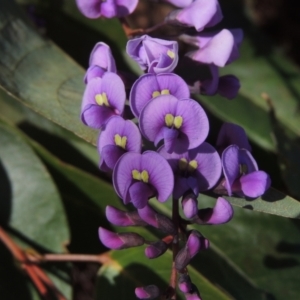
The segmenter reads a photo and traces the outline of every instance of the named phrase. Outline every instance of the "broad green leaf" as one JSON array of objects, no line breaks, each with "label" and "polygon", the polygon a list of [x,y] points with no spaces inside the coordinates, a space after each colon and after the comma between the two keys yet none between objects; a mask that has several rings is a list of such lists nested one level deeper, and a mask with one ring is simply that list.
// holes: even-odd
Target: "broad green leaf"
[{"label": "broad green leaf", "polygon": [[[299,298],[300,288],[298,281],[298,276],[300,269],[299,234],[300,224],[299,220],[292,220],[239,208],[235,208],[235,214],[233,219],[225,225],[215,226],[196,226],[202,233],[232,261],[240,267],[245,274],[252,279],[252,281],[270,295],[265,299],[287,300],[296,300]],[[214,199],[203,196],[199,198],[200,207],[212,207],[215,201]]]},{"label": "broad green leaf", "polygon": [[242,198],[230,197],[223,197],[230,201],[233,205],[248,209],[257,211],[289,218],[300,219],[300,202],[272,188],[270,188],[263,196],[253,200],[250,200]]},{"label": "broad green leaf", "polygon": [[[0,181],[1,205],[0,214],[1,224],[5,224],[14,238],[24,247],[29,247],[44,251],[65,252],[65,246],[69,241],[69,230],[62,202],[59,193],[46,169],[40,160],[31,148],[15,129],[2,122],[0,122]],[[70,286],[60,279],[53,275],[53,280],[65,295],[69,298],[71,291]],[[53,272],[57,274],[58,270],[52,269]]]},{"label": "broad green leaf", "polygon": [[31,109],[63,127],[73,132],[82,138],[92,143],[96,142],[97,135],[96,131],[90,129],[83,125],[79,120],[81,101],[84,86],[82,80],[84,73],[80,67],[52,43],[48,40],[41,38],[25,21],[19,8],[15,3],[8,0],[3,0],[0,4],[0,42],[3,46],[0,50],[0,86],[13,96]]}]

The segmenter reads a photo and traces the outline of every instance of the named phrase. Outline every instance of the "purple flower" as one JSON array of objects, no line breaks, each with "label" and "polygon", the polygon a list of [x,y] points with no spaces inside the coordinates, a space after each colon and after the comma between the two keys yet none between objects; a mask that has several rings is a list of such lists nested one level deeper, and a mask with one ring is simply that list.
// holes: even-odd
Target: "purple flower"
[{"label": "purple flower", "polygon": [[154,38],[147,35],[142,36],[128,41],[126,48],[126,51],[130,57],[136,61],[144,71],[148,68],[148,72],[153,73],[161,73],[172,72],[176,66],[178,62],[178,45],[176,41],[170,41]]},{"label": "purple flower", "polygon": [[153,151],[148,151],[142,154],[130,152],[124,154],[118,161],[114,169],[113,176],[113,181],[114,187],[117,193],[123,200],[125,204],[132,202],[134,206],[140,209],[146,206],[149,198],[156,196],[159,201],[162,202],[166,201],[172,193],[174,182],[173,172],[168,163],[161,155]]},{"label": "purple flower", "polygon": [[178,100],[178,99],[171,95],[165,95],[156,97],[146,105],[142,111],[139,119],[141,132],[148,140],[153,141],[157,145],[163,138],[165,148],[168,153],[176,152],[177,153],[181,153],[199,146],[207,137],[209,126],[208,120],[205,112],[197,102],[191,99]]},{"label": "purple flower", "polygon": [[182,78],[175,74],[171,73],[167,73],[157,74],[149,73],[142,76],[133,84],[130,95],[129,99],[131,108],[134,115],[138,118],[142,110],[148,102],[152,99],[162,95],[172,95],[179,99],[184,99],[189,98],[190,94],[189,89],[185,82]]},{"label": "purple flower", "polygon": [[206,27],[211,27],[216,25],[222,20],[223,16],[219,5],[218,0],[196,0],[188,6],[182,9],[172,11],[167,17],[166,20],[171,23],[176,23],[184,26],[193,27],[198,31],[202,31]]},{"label": "purple flower", "polygon": [[231,123],[224,123],[221,128],[219,132],[216,144],[216,146],[219,150],[221,154],[222,153],[224,149],[233,144],[237,145],[239,148],[243,148],[249,151],[251,151],[251,147],[248,141],[245,131],[241,126]]},{"label": "purple flower", "polygon": [[168,248],[168,244],[161,240],[152,243],[146,247],[145,251],[145,255],[150,259],[156,258],[160,256],[166,252]]},{"label": "purple flower", "polygon": [[235,98],[240,88],[240,84],[238,78],[233,75],[226,75],[219,77],[219,72],[218,67],[210,63],[209,67],[211,75],[210,79],[203,80],[201,83],[201,89],[202,87],[201,93],[203,93],[209,95],[214,95],[217,93],[226,98],[231,99]]},{"label": "purple flower", "polygon": [[190,193],[183,197],[182,202],[182,207],[184,215],[188,218],[192,218],[198,213],[198,209],[197,204],[198,206],[197,196],[192,193]]},{"label": "purple flower", "polygon": [[164,1],[172,4],[177,7],[182,8],[189,6],[194,0],[164,0]]},{"label": "purple flower", "polygon": [[100,227],[99,230],[99,238],[104,245],[108,248],[118,250],[124,249],[132,247],[140,246],[144,244],[144,238],[136,233],[129,232],[123,233],[115,233]]},{"label": "purple flower", "polygon": [[206,64],[212,64],[216,66],[223,67],[227,64],[231,63],[239,57],[239,52],[238,48],[241,43],[243,37],[243,33],[241,29],[227,30],[229,29],[224,29],[216,33],[203,33],[196,36],[189,36],[185,35],[181,36],[181,39],[200,48],[200,49],[188,53],[187,56],[196,61]]},{"label": "purple flower", "polygon": [[231,145],[224,150],[222,156],[222,160],[223,170],[225,178],[225,187],[230,197],[234,193],[239,195],[243,195],[248,197],[255,198],[261,196],[270,187],[271,181],[267,173],[258,170],[258,167],[256,162],[249,151],[245,149],[241,149],[236,145]]},{"label": "purple flower", "polygon": [[182,154],[177,154],[175,153],[169,154],[166,150],[164,146],[159,149],[159,153],[168,160],[175,175],[175,180],[173,196],[178,199],[186,192],[191,191],[196,195],[198,195],[200,191],[204,191],[213,187],[217,182],[221,174],[221,163],[220,158],[216,150],[208,143],[204,142],[203,144]]},{"label": "purple flower", "polygon": [[135,294],[138,299],[147,299],[149,300],[157,298],[160,294],[160,292],[157,286],[153,285],[148,285],[150,286],[142,287],[137,287],[135,290]]},{"label": "purple flower", "polygon": [[186,300],[201,300],[200,294],[197,288],[194,284],[192,284],[192,288],[190,292],[185,294],[184,295]]},{"label": "purple flower", "polygon": [[106,209],[106,216],[109,222],[117,226],[121,226],[125,227],[130,226],[144,226],[148,224],[142,220],[137,211],[130,211],[132,212],[124,211],[120,210],[112,206],[107,206]]},{"label": "purple flower", "polygon": [[119,158],[126,152],[133,152],[140,153],[142,144],[140,132],[137,126],[133,122],[129,120],[125,120],[119,116],[112,116],[108,121],[104,129],[101,133],[98,142],[98,149],[100,156],[100,170],[106,171],[113,170],[114,167]]},{"label": "purple flower", "polygon": [[185,274],[180,274],[178,280],[178,286],[181,292],[186,293],[190,292],[192,289],[192,283],[189,275]]},{"label": "purple flower", "polygon": [[133,12],[139,0],[105,0],[107,1],[99,0],[76,0],[77,5],[82,14],[87,17],[92,19],[101,17],[102,16],[108,18],[118,17],[122,17],[128,15]]},{"label": "purple flower", "polygon": [[232,207],[230,203],[225,199],[221,197],[219,197],[216,202],[214,208],[209,208],[201,209],[199,210],[197,215],[194,219],[194,222],[201,225],[214,225],[223,224],[228,222],[232,219],[234,212]]},{"label": "purple flower", "polygon": [[109,118],[115,115],[121,115],[124,109],[125,102],[126,96],[124,84],[118,75],[114,73],[110,72],[106,72],[102,78],[98,77],[90,80],[87,85],[83,96],[83,100],[81,110],[81,119],[84,124],[90,127],[97,129],[101,128],[107,122]]}]

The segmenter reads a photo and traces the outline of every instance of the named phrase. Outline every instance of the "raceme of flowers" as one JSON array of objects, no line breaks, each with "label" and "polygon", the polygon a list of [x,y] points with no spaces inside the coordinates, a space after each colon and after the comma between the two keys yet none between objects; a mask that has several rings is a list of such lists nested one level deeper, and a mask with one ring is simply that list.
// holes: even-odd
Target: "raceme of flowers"
[{"label": "raceme of flowers", "polygon": [[[212,188],[225,194],[253,198],[261,196],[270,186],[270,177],[264,172],[259,170],[254,158],[244,130],[238,125],[226,123],[221,128],[215,147],[205,141],[209,133],[209,122],[205,111],[199,103],[191,98],[191,92],[213,95],[217,93],[224,97],[231,99],[235,97],[240,87],[238,79],[233,75],[219,76],[219,68],[223,67],[237,59],[243,35],[241,29],[235,29],[203,32],[204,28],[212,27],[221,21],[223,17],[218,0],[169,0],[169,2],[178,7],[166,17],[166,23],[188,27],[194,27],[197,32],[194,36],[183,34],[178,37],[181,41],[199,48],[188,53],[179,61],[178,45],[176,41],[159,39],[144,35],[129,40],[126,49],[128,55],[137,62],[145,73],[134,82],[127,96],[123,79],[119,75],[109,46],[102,42],[97,43],[90,56],[89,66],[84,79],[86,85],[81,108],[81,119],[84,124],[92,128],[101,130],[97,146],[100,157],[99,167],[102,171],[111,172],[114,189],[125,205],[131,204],[135,209],[129,212],[110,206],[106,207],[106,217],[113,224],[119,226],[151,226],[164,233],[164,238],[149,242],[135,232],[114,233],[104,228],[99,228],[99,238],[104,245],[111,249],[123,249],[145,245],[145,256],[150,259],[161,256],[173,245],[179,243],[174,263],[178,277],[177,286],[187,299],[201,299],[197,287],[191,282],[187,267],[194,256],[200,251],[209,248],[209,241],[197,230],[183,230],[179,235],[178,224],[218,225],[230,221],[233,216],[233,207],[224,197],[218,197],[213,208],[202,208],[198,208],[199,194]],[[104,17],[122,17],[135,9],[138,1],[118,0],[105,1],[95,0],[91,1],[77,0],[78,7],[84,15],[91,18]],[[150,197],[162,203],[170,200],[171,196],[175,206],[181,198],[182,218],[179,214],[171,219],[157,211],[149,202]],[[140,299],[154,299],[165,293],[154,284],[135,289],[136,297]],[[198,75],[193,78],[183,75],[186,68],[192,63],[193,67],[191,72]],[[132,112],[132,119],[128,117],[126,99]],[[152,145],[151,150],[147,149],[145,145]]]}]

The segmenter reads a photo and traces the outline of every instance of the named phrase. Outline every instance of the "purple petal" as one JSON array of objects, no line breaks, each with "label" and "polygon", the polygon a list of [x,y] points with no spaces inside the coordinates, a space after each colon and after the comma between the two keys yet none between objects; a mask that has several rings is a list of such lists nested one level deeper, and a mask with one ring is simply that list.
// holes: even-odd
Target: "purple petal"
[{"label": "purple petal", "polygon": [[268,174],[262,171],[256,171],[249,174],[245,175],[240,178],[241,188],[244,194],[245,195],[252,198],[256,198],[264,194],[266,190],[270,187],[271,183],[271,182],[270,178]]},{"label": "purple petal", "polygon": [[122,17],[130,14],[134,11],[138,3],[138,0],[116,0],[117,6],[117,15],[118,17]]},{"label": "purple petal", "polygon": [[199,251],[201,246],[200,239],[198,235],[193,233],[193,231],[192,231],[188,238],[187,242],[187,246],[189,250],[190,257],[193,258]]},{"label": "purple petal", "polygon": [[110,170],[114,170],[113,169],[118,160],[126,151],[120,147],[119,147],[115,145],[105,145],[101,150],[101,152],[99,152],[100,156],[100,160],[99,167],[102,171],[107,172]]},{"label": "purple petal", "polygon": [[115,233],[100,227],[99,230],[99,237],[101,241],[107,248],[114,249],[122,249],[123,245],[124,247],[124,243],[123,241],[119,236],[119,235]]},{"label": "purple petal", "polygon": [[101,13],[104,17],[108,18],[112,18],[116,16],[117,16],[117,6],[115,2],[115,0],[104,0],[106,1],[102,1],[101,6]]},{"label": "purple petal", "polygon": [[256,162],[255,160],[249,151],[245,149],[239,149],[239,163],[246,166],[247,168],[247,174],[250,173],[257,171],[258,171],[258,167]]},{"label": "purple petal", "polygon": [[140,209],[138,209],[138,213],[139,215],[142,219],[143,220],[150,225],[156,228],[158,228],[159,227],[157,219],[157,212],[148,205],[146,205],[146,206]]},{"label": "purple petal", "polygon": [[84,79],[85,84],[87,84],[91,79],[99,77],[102,77],[103,75],[106,71],[102,68],[98,66],[94,65],[90,67],[89,67],[87,71],[86,72]]},{"label": "purple petal", "polygon": [[91,1],[83,0],[76,0],[77,5],[82,14],[87,17],[92,19],[99,18],[101,15],[101,2],[103,1],[97,0],[89,0]]},{"label": "purple petal", "polygon": [[102,78],[98,77],[91,79],[86,86],[83,96],[82,104],[81,107],[81,111],[83,111],[86,107],[87,106],[91,104],[96,104],[95,97],[97,94],[101,94],[102,92]]},{"label": "purple petal", "polygon": [[179,274],[178,285],[179,288],[181,292],[186,293],[190,292],[192,288],[192,283],[190,278],[189,275],[185,274]]},{"label": "purple petal", "polygon": [[240,83],[238,78],[233,75],[224,75],[219,78],[219,80],[218,93],[222,96],[230,100],[236,97],[240,88]]},{"label": "purple petal", "polygon": [[198,215],[200,219],[202,224],[209,224],[214,225],[221,224],[229,222],[232,218],[234,213],[233,209],[230,203],[225,199],[221,197],[219,197],[213,209],[200,209]]},{"label": "purple petal", "polygon": [[196,215],[198,211],[198,206],[197,208],[198,202],[196,196],[193,194],[189,194],[183,198],[182,201],[182,207],[184,215],[188,218],[192,218]]},{"label": "purple petal", "polygon": [[203,92],[207,95],[215,95],[218,89],[219,83],[219,74],[218,67],[214,65],[209,65],[209,67],[211,74],[211,78],[206,80],[202,81],[201,85],[202,91],[201,89],[201,93]]},{"label": "purple petal", "polygon": [[229,196],[231,196],[232,192],[231,188],[234,182],[239,176],[240,169],[239,160],[239,147],[235,145],[231,145],[224,150],[222,154],[222,163],[224,175],[226,179],[226,182],[225,187],[227,190]]},{"label": "purple petal", "polygon": [[106,209],[106,216],[109,222],[117,226],[145,226],[146,224],[140,217],[137,212],[138,211],[134,211],[128,212],[120,210],[112,206],[107,206]]},{"label": "purple petal", "polygon": [[130,197],[131,201],[136,208],[140,209],[146,206],[148,202],[148,199],[154,195],[154,193],[153,189],[146,184],[142,182],[135,182],[129,187],[128,192],[130,195]]},{"label": "purple petal", "polygon": [[107,72],[103,75],[102,80],[102,92],[106,93],[110,106],[114,108],[116,114],[122,114],[122,113],[124,109],[126,97],[125,87],[123,82],[120,77],[116,74],[111,72]]},{"label": "purple petal", "polygon": [[163,0],[166,2],[170,3],[179,8],[183,8],[188,6],[194,1],[192,0]]},{"label": "purple petal", "polygon": [[142,287],[137,287],[135,290],[135,294],[137,298],[142,299],[149,299],[147,300],[156,299],[160,294],[160,292],[157,286],[153,285],[148,285],[150,286]]},{"label": "purple petal", "polygon": [[179,199],[183,194],[189,190],[189,186],[188,183],[187,178],[179,176],[175,176],[175,181],[174,185],[173,196],[175,199]]},{"label": "purple petal", "polygon": [[251,151],[251,147],[248,141],[245,130],[240,126],[232,123],[224,123],[221,128],[218,136],[216,144],[217,148],[219,148],[221,153],[227,146],[234,144],[238,146],[239,148],[243,148],[249,151]]},{"label": "purple petal", "polygon": [[81,119],[84,124],[92,128],[96,129],[100,129],[108,121],[110,117],[114,116],[115,114],[113,110],[105,106],[93,105],[95,104],[91,104],[86,106],[81,115]]},{"label": "purple petal", "polygon": [[238,47],[240,46],[243,40],[244,34],[243,35],[243,30],[239,28],[235,28],[237,29],[230,29],[230,30],[234,37],[235,43]]},{"label": "purple petal", "polygon": [[145,255],[149,258],[151,259],[156,258],[160,256],[165,253],[168,248],[168,245],[164,242],[161,240],[159,240],[159,241],[151,243],[150,245],[146,247],[145,251]]},{"label": "purple petal", "polygon": [[218,33],[210,39],[204,47],[198,50],[193,52],[189,55],[192,59],[200,62],[206,64],[213,64],[220,67],[224,67],[229,59],[235,45],[233,35],[228,29],[224,29]]},{"label": "purple petal", "polygon": [[[166,127],[164,127],[163,130],[164,144],[166,151],[170,153],[175,152],[175,150],[177,150],[178,150],[176,146],[177,146],[177,140],[179,133],[177,129],[170,128]],[[180,152],[184,152],[186,147],[182,147],[184,148],[182,149],[179,148],[179,153]],[[178,151],[176,151],[177,153]]]},{"label": "purple petal", "polygon": [[206,27],[210,27],[215,25],[221,21],[223,17],[217,0],[195,0],[192,4],[176,13],[176,20],[184,25],[189,26],[194,26],[197,31],[201,31]]},{"label": "purple petal", "polygon": [[109,46],[106,44],[102,42],[98,42],[94,47],[91,53],[89,61],[89,65],[91,66],[95,65],[100,67],[106,71],[116,73],[116,68],[115,61]]}]

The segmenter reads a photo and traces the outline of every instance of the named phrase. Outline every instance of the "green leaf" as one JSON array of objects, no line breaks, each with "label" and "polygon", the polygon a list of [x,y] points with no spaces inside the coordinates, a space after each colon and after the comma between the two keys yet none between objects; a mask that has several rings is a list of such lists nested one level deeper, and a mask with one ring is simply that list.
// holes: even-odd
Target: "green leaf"
[{"label": "green leaf", "polygon": [[31,109],[63,127],[73,132],[82,138],[92,143],[96,144],[97,132],[88,128],[81,123],[79,119],[81,102],[84,86],[82,80],[84,73],[82,69],[51,42],[42,38],[26,23],[18,6],[14,3],[8,0],[3,0],[0,4],[0,42],[3,46],[0,50],[0,86],[13,96]]},{"label": "green leaf", "polygon": [[[42,251],[65,252],[65,246],[69,241],[70,235],[65,213],[60,196],[47,170],[28,144],[24,140],[16,130],[4,123],[0,122],[0,189],[1,197],[0,220],[9,230],[12,235],[22,247],[26,246]],[[59,277],[60,270],[53,268],[52,272],[57,275],[50,275],[59,289],[69,298],[71,291],[70,286]],[[11,264],[8,265],[9,272],[16,272]],[[8,285],[5,288],[6,293],[13,295]],[[5,276],[1,271],[0,276]]]},{"label": "green leaf", "polygon": [[248,209],[257,211],[289,218],[300,219],[300,202],[272,188],[270,188],[264,195],[260,197],[252,200],[241,198],[224,196],[227,200],[231,202],[233,205]]}]

